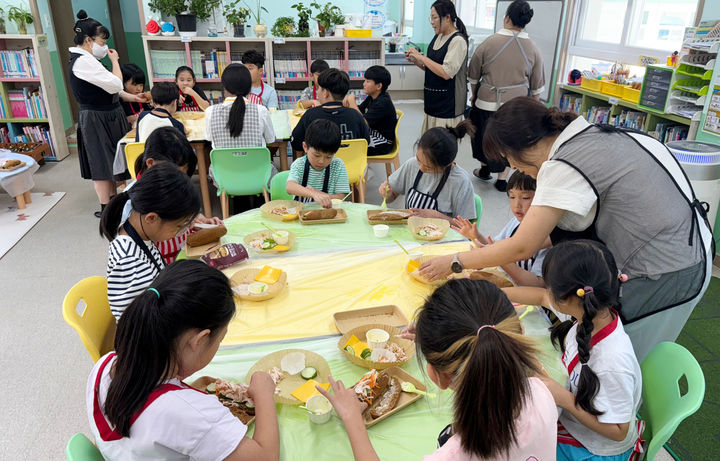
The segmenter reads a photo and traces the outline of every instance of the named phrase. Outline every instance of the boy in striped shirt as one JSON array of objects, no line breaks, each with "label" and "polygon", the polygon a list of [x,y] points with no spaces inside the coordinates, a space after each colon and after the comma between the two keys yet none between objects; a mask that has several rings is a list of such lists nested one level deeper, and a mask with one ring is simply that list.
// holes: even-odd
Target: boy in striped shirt
[{"label": "boy in striped shirt", "polygon": [[315,119],[307,128],[302,146],[306,155],[297,159],[292,163],[286,187],[287,193],[295,196],[296,200],[306,203],[314,201],[320,204],[325,208],[332,208],[332,198],[343,199],[350,189],[346,168],[342,160],[334,157],[341,144],[341,137],[340,130],[336,123],[326,119]]}]

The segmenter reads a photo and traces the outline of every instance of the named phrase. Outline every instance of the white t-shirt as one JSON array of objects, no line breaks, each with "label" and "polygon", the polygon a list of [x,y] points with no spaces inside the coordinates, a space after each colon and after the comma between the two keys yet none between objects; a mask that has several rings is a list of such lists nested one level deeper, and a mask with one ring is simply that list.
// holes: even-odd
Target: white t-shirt
[{"label": "white t-shirt", "polygon": [[532,206],[546,206],[566,210],[557,225],[567,231],[581,231],[587,229],[593,222],[597,206],[597,198],[589,182],[576,170],[568,164],[553,159],[559,147],[569,139],[585,129],[590,125],[583,117],[578,117],[563,130],[551,147],[548,160],[543,163],[537,174],[537,188],[532,202]]},{"label": "white t-shirt", "polygon": [[[222,460],[235,450],[247,431],[247,427],[219,402],[215,396],[189,389],[170,391],[159,397],[146,408],[130,428],[130,436],[113,441],[103,441],[93,415],[95,393],[94,388],[98,371],[107,354],[97,362],[88,380],[86,391],[87,410],[91,431],[105,460]],[[103,408],[111,381],[109,373],[116,358],[112,358],[103,371],[99,388],[99,405]],[[166,382],[181,385],[180,381],[176,378]]]},{"label": "white t-shirt", "polygon": [[[542,266],[545,255],[549,248],[544,248],[535,253],[531,258],[525,260],[517,261],[516,264],[524,270],[531,272],[539,277],[542,277]],[[493,238],[495,242],[505,239],[510,238],[521,223],[514,215],[511,219],[499,233]]]},{"label": "white t-shirt", "polygon": [[[614,321],[592,337],[601,339],[591,347],[588,364],[598,377],[600,383],[599,390],[593,401],[595,408],[605,413],[597,417],[600,422],[611,424],[630,423],[627,436],[622,442],[616,442],[593,431],[579,422],[568,411],[562,411],[559,420],[571,435],[593,454],[601,456],[611,456],[621,454],[632,448],[638,436],[635,422],[638,408],[641,402],[642,378],[640,368],[634,353],[631,341],[625,332],[618,315]],[[567,368],[577,355],[577,323],[569,330],[565,343],[565,352],[561,359]],[[577,394],[577,385],[583,364],[578,361],[576,365],[569,374],[567,387],[573,394]]]},{"label": "white t-shirt", "polygon": [[[513,460],[524,461],[528,460],[551,461],[556,461],[557,415],[557,408],[551,393],[540,379],[534,377],[529,379],[529,392],[526,404],[523,408],[519,418],[516,422],[516,432],[518,444],[512,447],[507,455],[485,460],[490,461]],[[481,461],[478,457],[470,455],[462,449],[460,437],[454,434],[444,445],[431,454],[423,457],[423,461]]]}]

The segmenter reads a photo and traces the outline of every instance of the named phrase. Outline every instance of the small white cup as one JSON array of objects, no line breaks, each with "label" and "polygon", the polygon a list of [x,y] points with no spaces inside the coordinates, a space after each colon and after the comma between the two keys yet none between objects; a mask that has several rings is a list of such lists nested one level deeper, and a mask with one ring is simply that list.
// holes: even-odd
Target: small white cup
[{"label": "small white cup", "polygon": [[379,238],[382,238],[387,236],[389,231],[389,226],[384,224],[383,224],[372,225],[373,229],[374,235]]},{"label": "small white cup", "polygon": [[342,206],[343,200],[334,198],[336,199],[332,199],[332,208],[341,208]]},{"label": "small white cup", "polygon": [[373,328],[375,329],[368,330],[366,334],[366,339],[369,346],[371,350],[382,349],[385,347],[390,338],[390,334],[386,331],[378,328]]},{"label": "small white cup", "polygon": [[320,394],[317,394],[310,397],[306,403],[306,408],[308,409],[310,421],[316,424],[323,424],[328,422],[332,414],[332,405],[327,398]]}]

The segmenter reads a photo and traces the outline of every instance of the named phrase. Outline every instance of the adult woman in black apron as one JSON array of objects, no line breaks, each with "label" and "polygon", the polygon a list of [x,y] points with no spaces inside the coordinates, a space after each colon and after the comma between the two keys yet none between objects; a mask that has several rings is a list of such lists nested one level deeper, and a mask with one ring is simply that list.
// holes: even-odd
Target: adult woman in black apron
[{"label": "adult woman in black apron", "polygon": [[708,285],[711,273],[712,236],[704,208],[697,200],[690,184],[679,164],[662,143],[642,133],[618,130],[613,127],[592,125],[574,113],[563,113],[555,108],[549,109],[533,98],[519,97],[504,104],[489,120],[482,147],[487,155],[496,158],[504,155],[512,166],[537,179],[537,189],[531,207],[513,237],[473,251],[435,258],[419,270],[432,280],[463,269],[495,266],[524,259],[538,250],[549,236],[554,244],[569,238],[593,238],[606,244],[615,257],[622,279],[620,316],[640,362],[660,341],[674,341]]},{"label": "adult woman in black apron", "polygon": [[413,48],[406,52],[406,59],[425,71],[424,92],[424,106],[425,116],[422,129],[423,133],[432,127],[454,127],[463,121],[467,95],[467,58],[468,46],[466,29],[462,21],[457,16],[454,4],[449,0],[438,0],[432,3],[430,21],[435,34],[427,49],[427,56],[423,56],[417,49]]},{"label": "adult woman in black apron", "polygon": [[[147,102],[143,97],[128,94],[123,91],[122,71],[118,62],[119,57],[115,50],[108,50],[106,42],[110,35],[109,30],[97,21],[88,17],[84,9],[77,13],[78,20],[75,24],[74,47],[70,47],[69,73],[69,82],[79,106],[79,112],[77,136],[80,166],[82,178],[93,180],[96,193],[102,210],[116,192],[115,180],[123,180],[129,177],[122,175],[115,177],[112,169],[117,143],[131,129],[119,101],[120,94],[128,101]],[[106,56],[110,58],[113,69],[111,73],[98,61]],[[95,212],[96,217],[100,217],[101,212]]]}]

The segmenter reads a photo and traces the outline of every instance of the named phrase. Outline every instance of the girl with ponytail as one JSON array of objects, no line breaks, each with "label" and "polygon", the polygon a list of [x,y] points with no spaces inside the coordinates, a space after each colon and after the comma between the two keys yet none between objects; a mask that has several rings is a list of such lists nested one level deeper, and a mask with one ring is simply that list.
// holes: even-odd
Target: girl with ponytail
[{"label": "girl with ponytail", "polygon": [[553,328],[550,336],[563,352],[562,361],[568,372],[567,388],[549,379],[544,379],[562,412],[559,418],[557,460],[629,460],[639,453],[643,423],[635,417],[640,404],[642,384],[641,372],[629,338],[618,315],[620,283],[628,276],[619,275],[615,260],[607,247],[598,242],[587,240],[574,240],[559,244],[548,251],[543,262],[543,274],[547,289],[531,288],[510,288],[505,290],[511,301],[525,304],[549,306],[558,312],[569,315],[575,319],[566,321]]},{"label": "girl with ponytail", "polygon": [[454,162],[458,151],[458,141],[468,134],[473,135],[474,127],[467,119],[453,127],[435,127],[425,132],[415,145],[416,156],[408,160],[387,179],[379,188],[380,195],[390,202],[394,201],[401,194],[405,195],[405,208],[412,210],[413,215],[427,217],[440,218],[448,220],[458,216],[471,220],[476,218],[476,210],[474,202],[474,190],[468,173]]},{"label": "girl with ponytail", "polygon": [[118,319],[135,297],[149,286],[164,266],[162,256],[153,242],[163,242],[183,233],[196,217],[200,208],[200,198],[187,174],[180,171],[175,165],[168,162],[162,162],[147,171],[142,176],[130,189],[119,194],[113,198],[103,212],[100,225],[100,233],[110,241],[107,269],[108,289],[108,297],[112,313]]},{"label": "girl with ponytail", "polygon": [[[454,421],[440,434],[438,450],[422,459],[426,461],[453,460],[554,460],[557,410],[550,391],[537,376],[542,374],[542,367],[537,360],[537,353],[531,341],[524,336],[520,321],[507,297],[490,282],[456,278],[437,289],[420,309],[414,331],[418,357],[424,356],[428,376],[440,389],[454,389]],[[331,401],[347,430],[356,461],[377,460],[361,420],[361,414],[364,404],[359,403],[352,388],[346,390],[341,381],[330,380],[334,395],[321,390]]]},{"label": "girl with ponytail", "polygon": [[119,321],[115,338],[115,351],[108,353],[97,362],[88,380],[86,398],[90,426],[98,448],[106,460],[185,459],[277,460],[279,456],[279,436],[274,400],[275,385],[267,373],[257,372],[251,378],[248,391],[256,406],[255,432],[252,438],[246,436],[247,427],[213,396],[187,386],[182,380],[205,367],[215,355],[235,312],[235,305],[229,281],[221,272],[195,260],[178,261],[162,271],[155,281],[135,298]]},{"label": "girl with ponytail", "polygon": [[246,97],[251,92],[252,79],[250,71],[243,64],[231,64],[223,70],[222,81],[225,98],[222,104],[214,105],[206,109],[206,133],[214,148],[228,148],[264,146],[275,141],[275,134],[268,109],[261,105],[249,103]]}]

